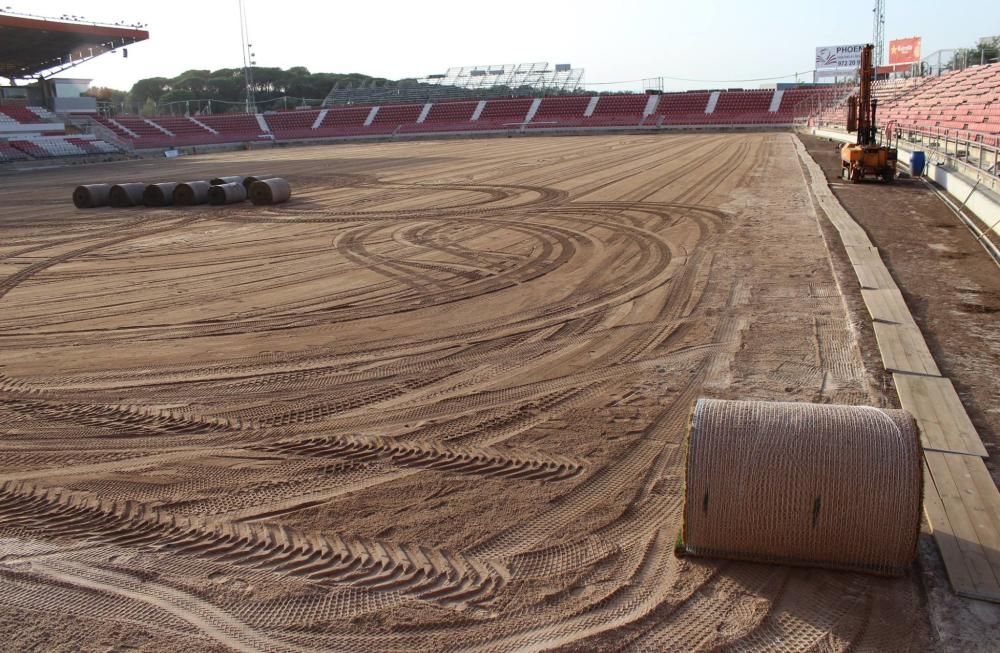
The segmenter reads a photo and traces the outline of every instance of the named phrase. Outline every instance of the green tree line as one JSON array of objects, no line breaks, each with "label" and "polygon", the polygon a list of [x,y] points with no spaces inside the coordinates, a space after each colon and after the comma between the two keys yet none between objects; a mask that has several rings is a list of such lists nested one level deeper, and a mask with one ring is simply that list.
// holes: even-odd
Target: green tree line
[{"label": "green tree line", "polygon": [[[226,68],[217,70],[188,70],[173,78],[155,77],[138,80],[128,92],[106,88],[94,88],[89,92],[103,102],[108,102],[113,113],[137,114],[153,112],[164,112],[176,103],[185,103],[177,112],[183,113],[189,101],[191,111],[206,109],[210,100],[212,113],[245,111],[246,83],[243,68]],[[286,70],[274,67],[254,67],[252,87],[257,105],[262,108],[282,108],[283,104],[275,103],[278,99],[288,97],[298,99],[322,100],[336,83],[355,86],[376,84],[381,87],[390,87],[400,82],[356,73],[311,73],[306,67],[293,67]]]},{"label": "green tree line", "polygon": [[[89,94],[98,98],[112,114],[152,116],[166,114],[242,112],[246,110],[246,81],[242,67],[214,70],[188,70],[173,78],[155,77],[138,80],[129,91],[100,87],[90,89]],[[255,66],[252,70],[254,98],[258,111],[289,109],[301,104],[319,104],[336,84],[341,89],[350,88],[356,91],[340,94],[361,102],[367,97],[377,101],[413,101],[433,89],[441,92],[441,87],[432,87],[411,78],[393,80],[356,73],[312,73],[305,67],[280,68]],[[467,98],[538,95],[540,90],[530,87],[513,88],[498,86],[487,90],[464,90],[451,87],[455,97]],[[579,93],[577,89],[562,90],[548,89],[544,94],[557,95]],[[602,91],[594,94],[615,94],[620,91]],[[338,96],[337,103],[346,101]]]},{"label": "green tree line", "polygon": [[974,65],[993,63],[1000,61],[1000,35],[980,38],[974,47],[955,50],[948,67],[954,69],[958,69]]}]

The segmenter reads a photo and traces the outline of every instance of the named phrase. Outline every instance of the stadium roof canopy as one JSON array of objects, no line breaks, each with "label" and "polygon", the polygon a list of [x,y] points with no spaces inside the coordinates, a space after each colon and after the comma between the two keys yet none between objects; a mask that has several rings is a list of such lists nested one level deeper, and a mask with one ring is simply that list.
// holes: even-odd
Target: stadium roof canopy
[{"label": "stadium roof canopy", "polygon": [[70,22],[0,14],[0,76],[12,79],[39,78],[60,72],[116,48],[129,45],[150,38],[147,31],[130,26]]}]

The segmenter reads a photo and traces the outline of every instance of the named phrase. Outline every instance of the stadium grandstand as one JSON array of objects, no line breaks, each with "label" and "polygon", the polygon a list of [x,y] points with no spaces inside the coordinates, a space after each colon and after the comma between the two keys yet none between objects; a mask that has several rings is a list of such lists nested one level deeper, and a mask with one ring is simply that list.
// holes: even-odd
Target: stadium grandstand
[{"label": "stadium grandstand", "polygon": [[[889,136],[902,138],[912,146],[938,152],[943,156],[955,158],[994,178],[1000,175],[1000,63],[974,66],[937,75],[887,79],[875,82],[874,95],[879,101],[879,111]],[[826,102],[826,106],[812,111],[807,123],[846,131],[846,104],[850,88],[838,100]]]},{"label": "stadium grandstand", "polygon": [[[558,133],[617,130],[645,131],[720,128],[784,128],[805,124],[843,127],[847,99],[855,86],[850,81],[837,84],[780,84],[770,89],[713,89],[682,92],[587,93],[582,68],[544,62],[453,67],[394,87],[334,85],[320,107],[244,114],[231,113],[158,116],[100,115],[95,99],[81,95],[87,81],[53,77],[78,64],[150,37],[139,25],[109,25],[0,14],[0,68],[7,77],[39,81],[31,85],[0,87],[0,161],[91,154],[127,153],[250,143],[270,143],[461,134]],[[998,64],[986,64],[930,76],[886,77],[875,84],[885,118],[910,138],[944,136],[996,148],[1000,134],[997,89]]]},{"label": "stadium grandstand", "polygon": [[[96,100],[84,95],[89,81],[56,77],[76,66],[103,54],[121,49],[124,55],[128,46],[146,40],[150,35],[138,25],[108,25],[69,20],[57,20],[0,13],[0,76],[12,80],[11,86],[0,86],[0,163],[41,158],[103,156],[120,153],[129,147],[113,137],[104,138],[89,131],[84,132],[75,125],[72,116],[96,112]],[[35,83],[15,86],[13,80],[30,80]]]}]

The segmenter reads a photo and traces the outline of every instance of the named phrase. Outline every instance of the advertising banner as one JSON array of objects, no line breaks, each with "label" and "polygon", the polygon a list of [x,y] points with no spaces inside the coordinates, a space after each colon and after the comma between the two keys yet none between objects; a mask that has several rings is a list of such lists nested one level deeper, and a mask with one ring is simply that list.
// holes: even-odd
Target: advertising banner
[{"label": "advertising banner", "polygon": [[815,66],[817,70],[833,70],[845,72],[858,69],[860,65],[860,60],[863,44],[847,45],[816,47],[816,55]]},{"label": "advertising banner", "polygon": [[917,63],[921,57],[921,37],[910,37],[901,39],[891,40],[889,44],[889,59],[888,63],[892,65]]}]

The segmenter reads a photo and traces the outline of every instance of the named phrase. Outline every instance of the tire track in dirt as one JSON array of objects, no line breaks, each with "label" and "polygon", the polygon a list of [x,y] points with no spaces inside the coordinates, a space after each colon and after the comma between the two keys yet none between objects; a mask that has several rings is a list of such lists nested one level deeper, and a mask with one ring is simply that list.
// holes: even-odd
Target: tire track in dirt
[{"label": "tire track in dirt", "polygon": [[151,604],[172,616],[189,623],[202,633],[232,649],[244,652],[296,652],[305,653],[308,649],[282,642],[252,629],[242,622],[205,601],[165,585],[134,579],[126,575],[63,561],[35,564],[41,574],[69,584],[107,593],[119,595],[138,602]]},{"label": "tire track in dirt", "polygon": [[261,451],[309,456],[340,458],[359,461],[384,459],[396,465],[465,474],[494,476],[501,478],[547,481],[569,480],[583,472],[584,464],[566,458],[541,456],[534,452],[500,451],[484,448],[431,445],[420,446],[411,442],[403,444],[383,439],[345,436],[329,436],[273,444],[261,447]]},{"label": "tire track in dirt", "polygon": [[211,522],[201,519],[164,513],[149,506],[130,501],[119,504],[88,495],[7,482],[0,487],[0,527],[125,547],[143,547],[258,569],[303,579],[322,585],[354,585],[371,590],[395,592],[448,607],[465,608],[489,601],[505,584],[506,571],[496,564],[480,562],[466,555],[415,545],[404,545],[344,535],[305,535],[284,527],[243,523]]},{"label": "tire track in dirt", "polygon": [[110,246],[119,244],[140,238],[157,235],[200,220],[200,218],[194,217],[176,220],[168,226],[162,228],[148,230],[140,233],[121,236],[91,244],[69,251],[30,265],[1,280],[0,281],[0,299],[17,286],[47,269],[68,261],[76,257],[103,249]]},{"label": "tire track in dirt", "polygon": [[[822,586],[784,568],[675,559],[671,550],[679,525],[685,430],[689,404],[702,393],[780,396],[789,379],[821,373],[850,386],[859,361],[835,337],[843,324],[830,301],[809,318],[815,352],[802,349],[798,319],[789,322],[782,363],[760,342],[760,316],[800,299],[795,263],[752,259],[749,242],[769,252],[766,205],[792,211],[796,202],[750,201],[782,151],[780,136],[714,135],[481,141],[475,158],[462,142],[385,144],[398,154],[376,161],[356,145],[343,145],[331,164],[325,147],[270,152],[267,169],[301,176],[291,204],[253,211],[198,211],[200,223],[136,245],[103,241],[105,249],[69,252],[72,264],[29,277],[36,292],[8,295],[1,337],[6,351],[0,386],[4,466],[0,494],[0,544],[22,556],[5,561],[23,588],[57,580],[93,595],[98,618],[128,604],[164,629],[256,650],[492,650],[707,649],[772,650],[878,648],[912,637],[893,614],[916,611],[913,592],[851,576]],[[42,213],[32,214],[16,232],[20,256],[95,242],[115,226],[96,214],[80,217],[82,232],[60,232],[55,222],[31,232]],[[243,601],[224,588],[197,591],[173,579],[251,575],[265,592]],[[111,547],[129,553],[136,574],[87,554]],[[804,244],[795,214],[781,221],[791,247]],[[19,606],[40,606],[44,592],[18,588]],[[778,370],[769,378],[745,376],[749,359]],[[116,274],[149,283],[118,294]],[[152,565],[171,570],[158,580],[134,584]],[[788,295],[761,292],[762,278]],[[409,164],[426,147],[440,155]],[[121,351],[114,367],[98,362]]]}]

